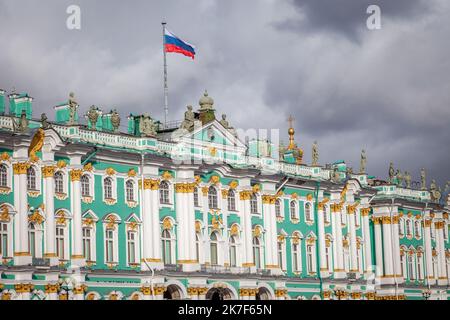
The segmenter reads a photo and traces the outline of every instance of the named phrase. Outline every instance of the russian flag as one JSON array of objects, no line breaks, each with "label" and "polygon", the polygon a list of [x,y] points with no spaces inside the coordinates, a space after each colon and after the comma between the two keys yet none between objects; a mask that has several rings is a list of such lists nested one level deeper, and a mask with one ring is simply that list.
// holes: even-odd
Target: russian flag
[{"label": "russian flag", "polygon": [[182,40],[166,29],[164,29],[164,39],[165,51],[168,52],[172,52],[184,54],[186,56],[190,57],[194,60],[195,52],[195,47],[192,45]]}]

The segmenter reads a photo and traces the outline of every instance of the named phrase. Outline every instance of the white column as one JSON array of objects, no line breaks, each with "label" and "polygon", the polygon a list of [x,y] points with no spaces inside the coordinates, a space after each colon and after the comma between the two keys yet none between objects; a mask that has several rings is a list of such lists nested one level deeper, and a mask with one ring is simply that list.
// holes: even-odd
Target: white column
[{"label": "white column", "polygon": [[357,245],[356,240],[355,219],[355,210],[357,209],[352,206],[347,206],[349,232],[350,234],[350,272],[359,272],[359,267],[357,261]]},{"label": "white column", "polygon": [[223,241],[223,256],[224,266],[228,267],[230,266],[229,247],[228,223],[228,204],[227,202],[228,190],[224,189],[222,191],[222,204],[221,208],[223,225],[224,226],[222,239]]},{"label": "white column", "polygon": [[241,220],[243,231],[243,237],[244,251],[242,267],[249,267],[254,269],[255,263],[253,260],[252,239],[253,238],[251,220],[250,205],[250,201],[251,191],[241,191],[240,196]]},{"label": "white column", "polygon": [[[32,259],[28,245],[28,210],[27,203],[28,205],[27,196],[27,176],[26,176],[28,165],[26,162],[21,162],[13,164],[14,174],[14,203],[18,214],[14,218],[14,265],[27,265],[31,263]],[[36,181],[36,183],[40,183],[40,181]]]},{"label": "white column", "polygon": [[394,216],[392,221],[392,225],[391,225],[393,237],[392,239],[393,243],[393,255],[395,263],[394,274],[398,281],[403,282],[401,266],[400,246],[399,241],[399,218],[398,216]]},{"label": "white column", "polygon": [[143,249],[144,247],[142,262],[141,266],[144,270],[148,270],[147,264],[152,268],[161,269],[164,267],[161,258],[161,243],[160,239],[161,235],[159,213],[159,199],[158,194],[159,184],[158,180],[148,179],[144,179],[143,186],[143,208],[142,212],[143,228]]},{"label": "white column", "polygon": [[433,271],[433,259],[432,255],[431,236],[431,229],[430,231],[432,220],[430,219],[425,219],[424,222],[424,235],[425,255],[426,273],[425,275],[427,280],[427,284],[429,282],[434,282]]},{"label": "white column", "polygon": [[327,263],[325,249],[326,251],[325,242],[325,238],[324,217],[324,205],[321,201],[318,206],[318,227],[319,231],[318,236],[319,245],[320,263],[320,270],[321,274],[325,272],[326,273],[328,273]]},{"label": "white column", "polygon": [[344,277],[345,269],[344,271],[343,250],[342,225],[341,220],[341,214],[342,206],[339,204],[335,204],[334,207],[335,222],[336,232],[336,237],[335,241],[336,243],[336,252],[337,264],[338,268],[334,271],[338,273],[335,276],[335,278],[340,278]]},{"label": "white column", "polygon": [[377,277],[381,277],[384,275],[383,256],[382,242],[381,225],[381,217],[372,217],[373,220],[375,232],[375,242],[376,264],[376,275]]},{"label": "white column", "polygon": [[363,208],[365,209],[361,209],[362,223],[363,240],[364,246],[363,244],[364,252],[365,264],[365,268],[364,272],[366,273],[366,277],[370,276],[372,273],[372,252],[370,231],[369,220],[369,216],[370,208]]},{"label": "white column", "polygon": [[447,283],[446,266],[445,247],[443,229],[445,225],[445,221],[440,221],[435,223],[436,229],[436,239],[438,258],[438,284],[441,285],[446,285]]},{"label": "white column", "polygon": [[54,206],[54,179],[55,167],[51,165],[42,168],[43,177],[44,181],[44,209],[46,218],[45,221],[45,235],[44,258],[49,259],[50,265],[53,266],[58,265],[58,259],[56,254],[55,245],[55,229]]},{"label": "white column", "polygon": [[385,277],[392,277],[394,273],[393,269],[392,250],[392,241],[391,230],[390,225],[391,227],[391,221],[390,217],[386,216],[385,215],[382,219],[383,237],[383,245],[384,259],[384,263]]},{"label": "white column", "polygon": [[86,264],[86,260],[83,253],[82,240],[82,223],[81,200],[80,180],[83,172],[81,169],[74,169],[70,172],[71,182],[71,203],[73,219],[72,240],[73,238],[72,247],[72,256],[71,258],[72,264],[77,265],[81,267]]}]

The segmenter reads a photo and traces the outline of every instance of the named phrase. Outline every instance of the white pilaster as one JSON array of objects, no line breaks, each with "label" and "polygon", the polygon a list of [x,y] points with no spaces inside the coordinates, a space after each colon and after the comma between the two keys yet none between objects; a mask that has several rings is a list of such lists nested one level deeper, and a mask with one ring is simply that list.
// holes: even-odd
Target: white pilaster
[{"label": "white pilaster", "polygon": [[72,240],[72,253],[71,260],[72,264],[82,267],[86,264],[86,260],[83,253],[82,240],[82,223],[81,200],[81,195],[80,182],[81,176],[83,172],[81,168],[76,168],[70,171],[71,183],[71,204],[73,219]]}]

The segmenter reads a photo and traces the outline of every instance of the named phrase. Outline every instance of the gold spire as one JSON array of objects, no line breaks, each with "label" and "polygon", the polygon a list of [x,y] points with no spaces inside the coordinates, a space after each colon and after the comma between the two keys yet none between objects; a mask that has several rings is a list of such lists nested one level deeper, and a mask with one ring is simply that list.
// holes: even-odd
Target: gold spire
[{"label": "gold spire", "polygon": [[294,137],[295,131],[293,127],[293,121],[296,119],[294,119],[291,114],[288,119],[287,118],[289,125],[288,133],[289,135],[289,143],[288,150],[293,150],[296,148],[294,140]]}]

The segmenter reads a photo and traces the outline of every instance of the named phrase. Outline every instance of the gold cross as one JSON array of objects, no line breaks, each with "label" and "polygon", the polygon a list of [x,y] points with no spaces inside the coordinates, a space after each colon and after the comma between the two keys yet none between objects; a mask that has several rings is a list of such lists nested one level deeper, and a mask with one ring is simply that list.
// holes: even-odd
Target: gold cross
[{"label": "gold cross", "polygon": [[292,116],[293,115],[290,115],[287,120],[288,120],[290,128],[291,127],[292,129],[293,123],[294,119],[295,120]]}]

